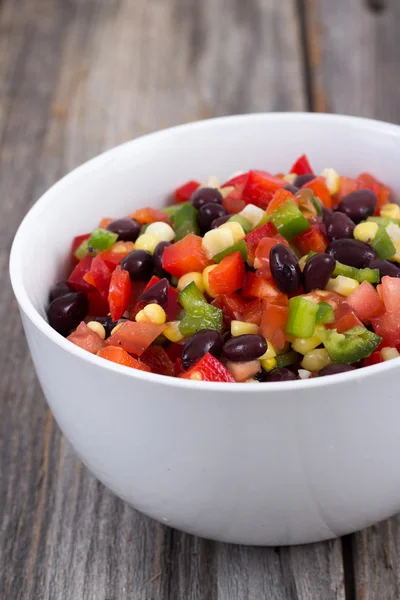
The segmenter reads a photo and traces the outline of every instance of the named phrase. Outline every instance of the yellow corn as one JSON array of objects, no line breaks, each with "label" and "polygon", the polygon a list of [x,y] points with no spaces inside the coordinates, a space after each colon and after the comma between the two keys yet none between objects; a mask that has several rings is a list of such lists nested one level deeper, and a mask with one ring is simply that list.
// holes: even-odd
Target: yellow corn
[{"label": "yellow corn", "polygon": [[305,267],[307,260],[306,260],[308,255],[303,255],[298,261],[301,271],[303,271]]},{"label": "yellow corn", "polygon": [[231,194],[235,189],[235,187],[233,186],[227,186],[219,189],[220,192],[223,198],[225,198]]},{"label": "yellow corn", "polygon": [[228,221],[220,226],[218,229],[223,228],[223,229],[227,229],[231,231],[234,241],[234,243],[237,243],[243,239],[244,239],[245,235],[246,235],[240,223],[232,221]]},{"label": "yellow corn", "polygon": [[322,343],[319,336],[314,334],[311,338],[295,338],[292,344],[292,349],[301,354],[305,355],[309,352],[313,350]]},{"label": "yellow corn", "polygon": [[380,211],[380,216],[387,218],[389,218],[400,219],[400,206],[394,203],[388,203],[384,205],[383,205]]},{"label": "yellow corn", "polygon": [[147,322],[157,324],[162,324],[166,322],[166,314],[163,308],[157,304],[153,303],[145,306],[142,310],[138,312],[135,318],[136,322]]},{"label": "yellow corn", "polygon": [[351,278],[340,275],[334,279],[329,279],[329,280],[326,286],[326,290],[337,293],[345,297],[349,296],[360,284],[359,282]]},{"label": "yellow corn", "polygon": [[268,347],[266,352],[261,356],[259,360],[268,360],[268,359],[276,357],[277,353],[274,347],[270,341],[266,340],[267,342]]},{"label": "yellow corn", "polygon": [[386,226],[386,231],[391,239],[393,243],[396,242],[400,242],[400,227],[394,223],[390,223],[390,224]]},{"label": "yellow corn", "polygon": [[386,361],[399,357],[400,355],[396,348],[388,347],[386,347],[381,350],[381,354],[383,361]]},{"label": "yellow corn", "polygon": [[231,320],[231,335],[235,337],[238,336],[248,334],[257,334],[259,329],[256,324],[244,322],[236,320]]},{"label": "yellow corn", "polygon": [[202,273],[198,272],[189,272],[184,275],[179,279],[177,287],[178,290],[181,291],[188,285],[193,281],[203,294],[205,290]]},{"label": "yellow corn", "polygon": [[312,350],[305,355],[301,363],[302,368],[312,372],[317,372],[332,362],[326,349],[324,348]]},{"label": "yellow corn", "polygon": [[171,226],[164,222],[155,222],[148,225],[145,235],[150,235],[148,234],[154,235],[159,241],[166,241],[171,242],[175,237],[175,232]]},{"label": "yellow corn", "polygon": [[135,243],[135,249],[140,250],[144,250],[152,254],[154,253],[156,247],[160,241],[155,235],[146,232],[138,237]]},{"label": "yellow corn", "polygon": [[123,323],[118,323],[111,331],[111,335],[115,334],[118,330],[122,327]]},{"label": "yellow corn", "polygon": [[218,188],[220,187],[220,183],[218,179],[215,175],[211,175],[213,176],[210,176],[207,182],[207,187],[214,188]]},{"label": "yellow corn", "polygon": [[87,327],[97,334],[98,334],[100,338],[104,340],[106,336],[106,334],[104,326],[100,323],[96,321],[91,321],[87,323]]},{"label": "yellow corn", "polygon": [[322,171],[321,175],[325,178],[327,187],[331,195],[338,193],[340,189],[340,177],[338,173],[332,168],[326,168]]},{"label": "yellow corn", "polygon": [[252,224],[253,228],[257,227],[262,219],[263,219],[265,215],[265,211],[258,207],[252,204],[248,204],[239,214],[248,220]]},{"label": "yellow corn", "polygon": [[167,328],[164,330],[163,335],[170,341],[175,343],[180,342],[183,338],[183,337],[179,329],[179,327],[180,321],[173,321],[168,323],[167,324]]},{"label": "yellow corn", "polygon": [[202,242],[202,247],[204,251],[209,259],[231,246],[235,243],[232,231],[228,228],[217,227],[219,228],[211,230],[204,235]]},{"label": "yellow corn", "polygon": [[263,369],[267,371],[269,371],[275,368],[276,368],[277,364],[276,358],[274,357],[267,359],[260,359],[260,363]]},{"label": "yellow corn", "polygon": [[356,240],[368,243],[370,241],[374,239],[378,231],[378,224],[373,222],[364,222],[366,223],[361,223],[356,226],[353,232],[353,235]]},{"label": "yellow corn", "polygon": [[291,173],[284,175],[283,179],[288,183],[293,185],[295,180],[296,180],[297,176],[297,174],[295,173]]},{"label": "yellow corn", "polygon": [[400,242],[393,242],[393,243],[395,247],[396,251],[395,255],[389,260],[399,263],[400,263]]},{"label": "yellow corn", "polygon": [[211,271],[219,265],[211,265],[207,267],[203,270],[202,276],[203,280],[204,288],[208,295],[212,297],[217,297],[211,293],[209,283],[208,276]]}]

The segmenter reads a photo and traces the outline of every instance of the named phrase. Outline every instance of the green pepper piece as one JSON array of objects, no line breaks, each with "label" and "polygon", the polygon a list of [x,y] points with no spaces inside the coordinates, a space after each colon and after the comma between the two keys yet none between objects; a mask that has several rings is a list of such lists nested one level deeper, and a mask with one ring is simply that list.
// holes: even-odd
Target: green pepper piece
[{"label": "green pepper piece", "polygon": [[380,279],[380,274],[379,269],[364,268],[360,269],[343,264],[337,261],[335,268],[333,272],[333,276],[336,277],[340,275],[354,279],[360,282],[367,281],[371,283],[378,283]]},{"label": "green pepper piece", "polygon": [[250,221],[244,217],[239,214],[235,214],[228,219],[228,222],[235,222],[239,223],[242,227],[246,235],[247,234],[253,229],[253,227]]},{"label": "green pepper piece", "polygon": [[318,310],[318,304],[308,299],[301,296],[297,296],[289,299],[289,314],[286,329],[286,333],[301,338],[309,338],[314,334],[316,322],[316,317]]},{"label": "green pepper piece", "polygon": [[75,258],[79,260],[83,259],[89,252],[90,250],[89,244],[89,240],[87,239],[83,240],[74,253]]},{"label": "green pepper piece", "polygon": [[312,251],[310,251],[307,255],[305,259],[306,264],[311,258],[317,254],[319,253]]},{"label": "green pepper piece", "polygon": [[352,363],[360,361],[368,356],[378,347],[382,340],[381,337],[365,328],[360,326],[357,326],[343,333],[338,333],[336,329],[330,330],[324,330],[319,333],[322,342],[333,362],[348,363]]},{"label": "green pepper piece", "polygon": [[173,222],[175,215],[181,208],[190,204],[190,202],[184,202],[186,203],[173,204],[175,205],[168,206],[161,209],[160,210],[166,214],[170,219]]},{"label": "green pepper piece", "polygon": [[320,200],[313,194],[313,195],[311,199],[318,216],[322,216],[323,215],[322,204]]},{"label": "green pepper piece", "polygon": [[179,325],[179,330],[184,337],[188,337],[202,329],[212,329],[222,332],[223,320],[222,310],[208,303],[199,289],[194,282],[192,282],[182,290],[177,299],[186,312]]},{"label": "green pepper piece", "polygon": [[213,259],[218,264],[224,257],[233,253],[239,251],[243,259],[243,261],[247,261],[247,247],[245,241],[241,239],[241,241],[222,251],[214,256]]},{"label": "green pepper piece", "polygon": [[92,232],[90,237],[88,241],[88,245],[96,250],[101,251],[107,250],[109,248],[115,243],[118,238],[118,234],[112,232],[102,228],[95,228]]},{"label": "green pepper piece", "polygon": [[302,233],[310,228],[310,225],[308,221],[303,215],[293,200],[289,198],[288,200],[283,203],[275,210],[270,214],[270,220],[275,226],[279,233],[288,240]]},{"label": "green pepper piece", "polygon": [[178,297],[178,301],[186,312],[192,312],[196,309],[199,309],[208,304],[200,290],[193,281],[185,287],[180,293]]},{"label": "green pepper piece", "polygon": [[357,280],[357,275],[358,269],[341,263],[337,261],[333,272],[333,276],[336,277],[340,275],[351,278]]},{"label": "green pepper piece", "polygon": [[318,303],[318,311],[316,317],[316,323],[319,324],[331,323],[335,321],[334,311],[332,307],[329,303],[323,302]]},{"label": "green pepper piece", "polygon": [[393,257],[396,252],[396,249],[390,237],[385,228],[382,225],[378,227],[378,230],[374,238],[369,242],[371,246],[375,249],[379,257],[383,260],[387,260]]},{"label": "green pepper piece", "polygon": [[400,219],[389,218],[385,217],[381,217],[377,216],[377,217],[372,216],[367,218],[368,223],[369,222],[374,222],[381,226],[386,227],[390,224],[395,224],[399,226],[400,226]]},{"label": "green pepper piece", "polygon": [[294,351],[291,351],[284,354],[276,356],[276,368],[281,368],[289,366],[295,364],[298,360],[298,353]]},{"label": "green pepper piece", "polygon": [[181,240],[187,235],[191,233],[198,235],[199,233],[199,228],[197,222],[197,217],[198,211],[191,203],[186,203],[181,206],[179,211],[176,212],[173,218],[173,223],[176,235],[175,242]]}]

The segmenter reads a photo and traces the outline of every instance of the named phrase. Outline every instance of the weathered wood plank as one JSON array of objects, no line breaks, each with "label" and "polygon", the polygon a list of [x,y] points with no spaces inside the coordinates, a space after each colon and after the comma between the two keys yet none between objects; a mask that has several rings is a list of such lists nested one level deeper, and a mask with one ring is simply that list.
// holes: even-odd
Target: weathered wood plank
[{"label": "weathered wood plank", "polygon": [[227,546],[181,534],[147,519],[113,496],[80,465],[55,424],[36,382],[7,278],[7,258],[13,234],[24,213],[40,193],[70,168],[108,147],[142,133],[181,122],[235,112],[305,108],[295,2],[207,0],[201,3],[194,0],[2,0],[0,6],[0,195],[2,203],[0,226],[0,315],[2,326],[0,361],[0,439],[1,475],[0,498],[0,598],[76,600],[180,600],[255,600],[261,598],[280,600],[343,600],[343,576],[339,542],[278,551]]}]

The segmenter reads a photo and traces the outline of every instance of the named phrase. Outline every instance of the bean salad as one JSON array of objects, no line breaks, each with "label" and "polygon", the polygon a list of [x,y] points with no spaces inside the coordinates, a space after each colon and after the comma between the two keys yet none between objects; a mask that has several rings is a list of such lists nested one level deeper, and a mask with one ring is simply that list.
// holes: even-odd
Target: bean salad
[{"label": "bean salad", "polygon": [[205,185],[192,179],[175,190],[172,201],[163,209],[145,207],[121,218],[104,218],[92,231],[73,238],[71,253],[72,266],[67,280],[56,283],[50,291],[47,315],[49,325],[72,343],[97,356],[134,369],[197,381],[232,382],[276,382],[334,375],[400,357],[400,206],[394,202],[391,189],[366,171],[354,178],[338,174],[333,168],[326,168],[319,174],[314,173],[305,154],[294,163],[288,174],[254,170],[237,173],[222,185],[214,176]]}]

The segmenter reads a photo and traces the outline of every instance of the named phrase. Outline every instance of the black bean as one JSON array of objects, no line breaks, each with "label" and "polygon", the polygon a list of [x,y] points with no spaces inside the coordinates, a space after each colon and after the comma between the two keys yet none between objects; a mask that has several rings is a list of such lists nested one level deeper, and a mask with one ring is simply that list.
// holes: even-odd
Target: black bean
[{"label": "black bean", "polygon": [[327,219],[333,214],[332,211],[323,205],[321,205],[322,211],[322,217],[325,224],[326,226],[326,219]]},{"label": "black bean", "polygon": [[318,376],[320,377],[322,376],[333,375],[346,372],[355,370],[355,367],[351,365],[344,363],[333,363],[324,367],[319,371]]},{"label": "black bean", "polygon": [[141,294],[138,299],[139,302],[148,303],[154,303],[158,304],[163,307],[166,307],[168,302],[168,294],[169,284],[167,278],[163,278]]},{"label": "black bean", "polygon": [[270,382],[279,382],[296,380],[300,378],[294,372],[287,368],[279,368],[281,369],[276,369],[270,372],[265,375],[263,381]]},{"label": "black bean", "polygon": [[399,278],[400,276],[400,268],[393,263],[389,261],[376,258],[371,260],[368,266],[372,269],[379,269],[381,278],[384,276],[396,277]]},{"label": "black bean", "polygon": [[122,218],[113,221],[107,226],[107,230],[118,234],[118,239],[122,241],[130,241],[135,242],[139,235],[141,230],[141,226],[136,220],[127,218]]},{"label": "black bean", "polygon": [[153,267],[153,261],[152,256],[149,252],[142,250],[134,250],[122,259],[121,264],[121,268],[129,272],[131,280],[146,280],[151,274]]},{"label": "black bean", "polygon": [[153,261],[155,269],[161,274],[164,274],[165,272],[162,265],[162,259],[165,248],[171,245],[171,243],[166,241],[161,241],[156,247],[153,256]]},{"label": "black bean", "polygon": [[59,297],[64,296],[74,291],[72,289],[67,282],[61,281],[57,283],[51,288],[49,298],[49,302],[51,302],[55,299]]},{"label": "black bean", "polygon": [[303,280],[304,292],[308,293],[315,289],[324,289],[334,270],[336,265],[336,260],[329,254],[322,253],[312,256],[307,262],[303,271]]},{"label": "black bean", "polygon": [[226,209],[220,204],[214,203],[208,203],[201,206],[197,216],[197,222],[199,226],[202,233],[209,231],[211,227],[214,220],[221,217],[226,216],[228,213]]},{"label": "black bean", "polygon": [[331,242],[326,249],[326,253],[334,257],[334,259],[344,264],[357,268],[362,268],[367,267],[372,260],[377,257],[376,251],[372,247],[365,243],[352,239],[339,239]]},{"label": "black bean", "polygon": [[47,311],[47,315],[49,323],[56,331],[65,336],[78,326],[81,321],[86,318],[89,309],[89,305],[87,297],[83,292],[73,292],[54,299],[50,304]]},{"label": "black bean", "polygon": [[374,214],[378,199],[376,195],[372,190],[366,189],[359,189],[345,196],[341,201],[337,207],[336,210],[345,214],[356,224],[366,219]]},{"label": "black bean", "polygon": [[286,294],[294,294],[298,289],[301,282],[301,271],[296,257],[292,251],[282,244],[278,244],[273,246],[270,252],[270,268],[272,276],[279,290]]},{"label": "black bean", "polygon": [[223,347],[223,353],[227,359],[236,362],[240,362],[254,360],[262,356],[267,350],[267,342],[263,336],[256,334],[247,334],[233,337],[226,342]]},{"label": "black bean", "polygon": [[116,326],[121,322],[127,321],[126,320],[126,318],[122,318],[118,321],[113,321],[110,315],[105,317],[97,317],[93,320],[102,324],[105,330],[106,336],[106,338],[110,336],[111,332],[114,328]]},{"label": "black bean", "polygon": [[189,338],[186,342],[182,354],[182,364],[184,369],[188,369],[193,364],[208,352],[217,358],[221,357],[223,345],[223,338],[221,334],[214,330],[200,330]]},{"label": "black bean", "polygon": [[221,225],[228,221],[232,215],[228,214],[221,217],[219,217],[213,220],[211,224],[211,229],[213,229],[217,228]]},{"label": "black bean", "polygon": [[296,194],[299,190],[300,189],[296,186],[292,184],[288,183],[289,184],[285,185],[283,189],[284,189],[291,192],[291,193]]},{"label": "black bean", "polygon": [[298,188],[300,188],[312,180],[316,178],[316,174],[304,174],[302,175],[298,175],[294,181],[294,185]]},{"label": "black bean", "polygon": [[323,217],[326,228],[326,230],[329,241],[346,238],[351,239],[353,238],[353,233],[355,225],[351,219],[345,214],[341,212],[337,212],[335,213],[331,213]]},{"label": "black bean", "polygon": [[192,195],[190,199],[191,204],[196,208],[199,209],[204,205],[210,203],[216,203],[221,204],[223,200],[223,196],[219,190],[215,188],[203,187],[196,190]]}]

